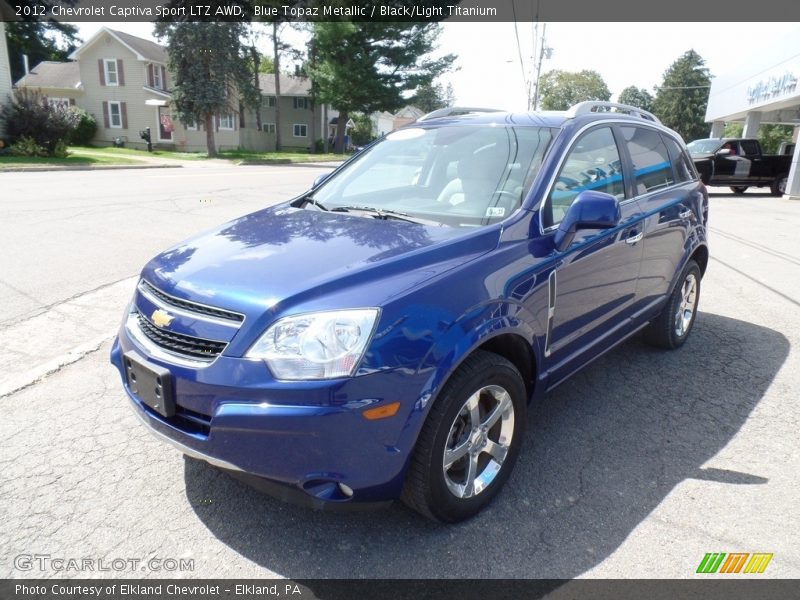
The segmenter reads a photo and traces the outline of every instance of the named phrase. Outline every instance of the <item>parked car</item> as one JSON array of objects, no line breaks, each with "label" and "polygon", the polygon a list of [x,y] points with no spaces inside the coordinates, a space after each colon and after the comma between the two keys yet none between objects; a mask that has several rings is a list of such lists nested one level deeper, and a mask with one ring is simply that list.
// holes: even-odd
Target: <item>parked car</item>
[{"label": "parked car", "polygon": [[495,496],[509,476],[522,446],[527,408],[583,367],[639,331],[656,347],[677,348],[687,340],[696,317],[702,277],[707,267],[708,195],[679,136],[639,108],[589,101],[564,112],[440,114],[394,132],[362,151],[296,199],[245,216],[174,246],[147,263],[110,354],[135,413],[152,432],[187,454],[250,479],[279,496],[323,508],[378,503],[399,499],[429,518],[452,523],[473,516]]},{"label": "parked car", "polygon": [[727,138],[694,139],[687,147],[703,182],[707,185],[722,186],[729,186],[734,193],[742,194],[750,187],[769,187],[773,195],[784,195],[791,163],[791,155],[784,154],[774,155],[763,155],[759,141],[755,139]]}]

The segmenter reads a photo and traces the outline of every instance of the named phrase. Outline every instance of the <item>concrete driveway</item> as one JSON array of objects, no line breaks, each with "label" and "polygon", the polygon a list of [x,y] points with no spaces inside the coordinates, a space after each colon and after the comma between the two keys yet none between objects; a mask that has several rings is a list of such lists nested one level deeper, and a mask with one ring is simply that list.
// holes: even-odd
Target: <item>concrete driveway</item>
[{"label": "concrete driveway", "polygon": [[301,191],[321,170],[301,167],[231,167],[213,171],[142,172],[30,174],[0,174],[0,185],[14,193],[0,200],[0,231],[4,248],[0,278],[0,342],[17,353],[0,368],[6,386],[1,423],[0,486],[4,512],[0,540],[0,577],[97,577],[109,573],[58,570],[46,561],[26,562],[24,557],[115,559],[184,559],[182,569],[140,567],[112,572],[115,577],[442,577],[453,578],[692,577],[705,552],[769,552],[775,555],[762,577],[800,577],[798,499],[800,405],[800,250],[796,236],[800,204],[750,193],[739,198],[715,189],[711,201],[712,257],[701,295],[700,311],[691,340],[678,352],[656,351],[635,338],[595,363],[529,411],[527,439],[510,482],[491,507],[473,520],[453,527],[428,523],[400,505],[374,512],[342,514],[312,512],[265,497],[205,463],[186,458],[151,437],[130,411],[117,374],[108,363],[109,343],[131,292],[136,273],[149,256],[193,232]]}]

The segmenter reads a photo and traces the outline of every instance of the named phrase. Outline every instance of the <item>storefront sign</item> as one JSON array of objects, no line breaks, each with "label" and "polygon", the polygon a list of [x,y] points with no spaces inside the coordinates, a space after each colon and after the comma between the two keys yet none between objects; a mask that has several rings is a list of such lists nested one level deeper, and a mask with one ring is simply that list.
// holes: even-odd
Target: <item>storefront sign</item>
[{"label": "storefront sign", "polygon": [[767,79],[762,79],[754,85],[747,88],[747,97],[749,104],[773,99],[790,94],[796,90],[798,81],[797,77],[792,73],[788,71],[781,76],[772,76]]}]

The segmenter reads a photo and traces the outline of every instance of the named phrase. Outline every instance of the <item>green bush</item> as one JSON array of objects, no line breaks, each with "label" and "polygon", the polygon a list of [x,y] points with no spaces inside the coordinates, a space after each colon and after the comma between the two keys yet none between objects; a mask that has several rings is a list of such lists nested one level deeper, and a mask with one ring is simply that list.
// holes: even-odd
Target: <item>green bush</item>
[{"label": "green bush", "polygon": [[[15,91],[11,102],[3,106],[0,116],[0,121],[4,122],[6,133],[11,139],[14,145],[18,145],[24,138],[29,138],[37,146],[44,148],[47,154],[52,156],[59,141],[67,140],[69,136],[78,124],[81,116],[74,110],[69,107],[50,106],[44,98],[39,94],[23,88]],[[21,146],[26,149],[32,148],[28,140]]]},{"label": "green bush", "polygon": [[48,150],[44,147],[40,145],[33,138],[25,136],[18,139],[10,148],[11,154],[15,156],[32,157],[47,157],[49,154]]},{"label": "green bush", "polygon": [[97,123],[94,117],[83,109],[71,107],[71,111],[75,112],[79,117],[79,121],[69,136],[68,140],[71,145],[88,146],[93,139],[97,130]]}]

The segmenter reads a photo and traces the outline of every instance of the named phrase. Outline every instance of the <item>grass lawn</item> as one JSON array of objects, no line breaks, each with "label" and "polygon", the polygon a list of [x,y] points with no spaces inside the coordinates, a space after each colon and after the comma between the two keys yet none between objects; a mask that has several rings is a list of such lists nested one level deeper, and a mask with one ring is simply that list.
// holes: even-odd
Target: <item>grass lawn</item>
[{"label": "grass lawn", "polygon": [[181,160],[202,160],[207,158],[206,153],[190,152],[184,152],[161,150],[155,150],[152,152],[132,148],[100,147],[70,147],[68,151],[72,152],[96,155],[104,155],[110,157],[159,157],[176,159]]},{"label": "grass lawn", "polygon": [[350,155],[335,154],[331,153],[325,154],[312,154],[305,152],[255,152],[238,150],[220,152],[218,157],[236,161],[278,163],[328,162],[331,161],[342,161],[350,157]]},{"label": "grass lawn", "polygon": [[39,157],[0,156],[0,170],[22,166],[31,165],[63,166],[129,165],[134,164],[141,164],[141,162],[133,159],[121,156],[104,156],[85,153],[78,148],[70,149],[70,155],[65,158]]}]

